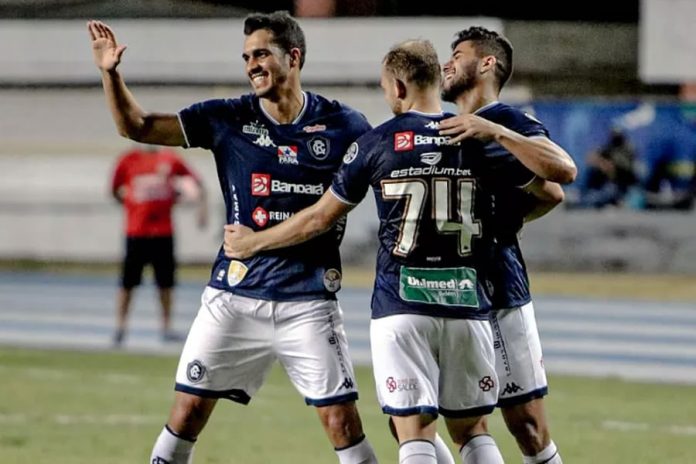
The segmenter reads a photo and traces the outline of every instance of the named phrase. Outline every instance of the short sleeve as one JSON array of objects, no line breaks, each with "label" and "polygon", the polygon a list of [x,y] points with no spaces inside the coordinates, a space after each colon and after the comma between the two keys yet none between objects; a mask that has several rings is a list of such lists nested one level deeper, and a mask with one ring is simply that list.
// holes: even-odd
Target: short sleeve
[{"label": "short sleeve", "polygon": [[334,177],[331,187],[332,192],[341,200],[350,204],[358,204],[365,196],[370,185],[373,169],[370,162],[373,158],[373,152],[379,137],[376,137],[372,132],[368,132],[353,143],[349,147],[344,155],[342,164]]}]

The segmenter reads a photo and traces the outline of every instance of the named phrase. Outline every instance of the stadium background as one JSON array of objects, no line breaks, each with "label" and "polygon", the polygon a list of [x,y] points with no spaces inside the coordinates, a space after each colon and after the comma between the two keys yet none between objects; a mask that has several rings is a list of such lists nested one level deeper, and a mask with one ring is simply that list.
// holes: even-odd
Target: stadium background
[{"label": "stadium background", "polygon": [[[118,38],[128,45],[121,71],[144,107],[172,112],[201,99],[237,95],[248,90],[239,53],[242,45],[241,18],[251,10],[318,8],[327,2],[245,2],[177,0],[121,1],[53,0],[0,0],[0,305],[0,373],[13,380],[0,387],[0,462],[46,462],[50,452],[76,443],[45,432],[52,444],[37,452],[32,446],[34,421],[48,430],[77,421],[84,427],[105,421],[145,435],[141,459],[167,405],[160,405],[147,420],[113,410],[106,420],[98,415],[111,409],[107,398],[93,403],[94,416],[65,413],[31,398],[44,396],[59,404],[83,387],[58,388],[74,374],[91,389],[110,392],[118,382],[101,384],[88,373],[107,365],[119,379],[142,375],[144,384],[153,365],[140,353],[164,355],[171,366],[179,346],[162,347],[155,338],[157,319],[154,294],[146,287],[137,295],[132,314],[133,337],[126,348],[127,357],[89,358],[89,352],[109,349],[118,260],[121,252],[121,209],[109,198],[109,175],[117,156],[132,145],[116,134],[91,57],[84,20],[97,17],[114,26]],[[479,23],[504,32],[515,45],[515,72],[502,97],[535,113],[549,128],[553,137],[572,154],[583,176],[587,151],[603,143],[612,125],[624,127],[637,148],[643,174],[663,151],[672,151],[693,165],[696,154],[696,123],[693,118],[696,95],[696,40],[690,30],[696,19],[696,4],[688,0],[562,3],[546,8],[489,4],[453,6],[451,2],[337,1],[333,17],[299,19],[308,35],[308,60],[303,75],[306,89],[339,99],[363,111],[375,125],[390,116],[377,82],[380,58],[391,44],[409,37],[432,39],[444,61],[454,31]],[[696,220],[693,209],[648,211],[629,207],[589,210],[560,208],[524,229],[522,244],[532,275],[549,369],[559,385],[552,416],[571,416],[555,420],[575,462],[589,462],[580,442],[596,443],[585,428],[596,428],[609,437],[606,446],[623,443],[612,462],[652,462],[643,438],[656,434],[671,446],[672,462],[693,462],[695,425],[680,409],[679,404],[694,405],[696,377],[696,292],[692,283],[696,268]],[[222,209],[212,157],[199,150],[180,151],[203,176],[210,191],[211,225],[204,231],[196,230],[193,210],[184,205],[176,211],[178,256],[184,267],[175,307],[177,325],[185,330],[193,317],[207,270],[221,239]],[[347,267],[343,301],[357,358],[369,363],[366,332],[368,288],[374,259],[374,206],[369,197],[350,217],[343,253]],[[657,404],[663,394],[681,399],[676,405],[667,402],[652,415],[635,411],[646,405],[636,404],[598,424],[580,422],[565,399],[587,396],[586,412],[596,403],[611,412],[625,390]],[[66,448],[64,462],[92,462],[93,449],[72,455]],[[169,371],[159,373],[160,391],[168,391]],[[577,195],[577,184],[565,187],[570,200]],[[112,456],[100,456],[96,462],[125,462]],[[590,391],[607,395],[604,401],[590,395]],[[34,348],[70,349],[51,353]],[[58,379],[51,393],[46,380]],[[632,382],[616,384],[615,376]]]}]

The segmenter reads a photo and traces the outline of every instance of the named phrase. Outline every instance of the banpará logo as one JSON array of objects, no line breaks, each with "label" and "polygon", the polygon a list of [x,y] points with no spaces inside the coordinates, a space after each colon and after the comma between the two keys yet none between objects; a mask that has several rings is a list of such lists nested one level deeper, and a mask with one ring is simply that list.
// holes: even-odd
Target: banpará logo
[{"label": "banpar\u00e1 logo", "polygon": [[411,276],[407,276],[407,282],[409,286],[413,287],[429,289],[467,290],[471,290],[475,288],[474,283],[469,279],[430,280],[423,278],[418,278]]}]

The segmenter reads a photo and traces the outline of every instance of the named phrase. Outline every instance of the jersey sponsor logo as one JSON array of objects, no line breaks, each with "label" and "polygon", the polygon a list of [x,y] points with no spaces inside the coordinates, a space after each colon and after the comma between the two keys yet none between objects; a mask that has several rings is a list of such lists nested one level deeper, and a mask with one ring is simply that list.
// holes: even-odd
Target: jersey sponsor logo
[{"label": "jersey sponsor logo", "polygon": [[448,306],[457,306],[478,307],[478,300],[476,284],[476,270],[468,267],[446,268],[414,268],[402,266],[400,272],[399,294],[402,299],[407,301]]},{"label": "jersey sponsor logo", "polygon": [[386,388],[390,393],[406,391],[412,391],[418,389],[418,380],[414,378],[395,379],[395,378],[391,376],[386,379]]},{"label": "jersey sponsor logo", "polygon": [[[439,146],[444,145],[451,145],[452,136],[433,136],[417,134],[414,139],[414,145],[435,145]],[[454,145],[458,145],[458,143]]]},{"label": "jersey sponsor logo", "polygon": [[264,147],[275,147],[276,145],[270,137],[270,136],[266,134],[267,135],[260,135],[253,143],[259,146]]},{"label": "jersey sponsor logo", "polygon": [[242,132],[248,134],[260,136],[268,136],[269,132],[267,128],[262,124],[257,121],[254,121],[249,124],[245,124],[242,128]]},{"label": "jersey sponsor logo", "polygon": [[420,156],[421,162],[428,165],[432,166],[438,164],[442,157],[442,152],[428,152],[426,153],[422,153]]},{"label": "jersey sponsor logo", "polygon": [[316,136],[311,139],[307,144],[311,155],[318,160],[322,160],[326,159],[329,153],[329,140],[323,137]]},{"label": "jersey sponsor logo", "polygon": [[342,277],[340,271],[332,268],[325,271],[323,278],[323,282],[326,289],[330,292],[334,293],[341,289],[341,279]]},{"label": "jersey sponsor logo", "polygon": [[510,382],[506,383],[505,387],[502,391],[502,394],[507,395],[509,395],[525,390],[514,382]]},{"label": "jersey sponsor logo", "polygon": [[495,381],[489,376],[484,376],[484,377],[480,379],[478,384],[480,389],[485,392],[487,392],[491,390],[495,387]]},{"label": "jersey sponsor logo", "polygon": [[404,132],[398,132],[394,134],[394,151],[406,151],[414,149],[414,131],[406,131]]},{"label": "jersey sponsor logo", "polygon": [[325,192],[323,184],[299,184],[280,181],[272,178],[270,174],[256,173],[252,173],[251,182],[251,190],[252,196],[269,196],[273,193],[289,193],[313,195],[321,195]]},{"label": "jersey sponsor logo", "polygon": [[286,211],[270,211],[268,212],[269,216],[269,220],[274,221],[279,221],[277,222],[283,221],[291,217],[294,213]]},{"label": "jersey sponsor logo", "polygon": [[227,282],[229,286],[233,287],[239,284],[244,278],[248,272],[248,268],[245,264],[240,261],[232,260],[229,264],[227,272]]},{"label": "jersey sponsor logo", "polygon": [[438,130],[440,126],[438,121],[431,121],[426,124],[425,123],[425,127],[429,129]]},{"label": "jersey sponsor logo", "polygon": [[424,167],[413,167],[401,169],[391,171],[390,176],[392,178],[423,176],[443,176],[466,177],[472,176],[471,170],[458,168],[432,166]]},{"label": "jersey sponsor logo", "polygon": [[252,173],[251,178],[251,190],[252,196],[269,196],[271,193],[271,178],[270,174]]},{"label": "jersey sponsor logo", "polygon": [[349,164],[355,160],[358,154],[359,150],[359,146],[357,142],[353,142],[348,148],[343,158],[343,163],[348,164]]},{"label": "jersey sponsor logo", "polygon": [[281,164],[289,164],[298,165],[298,151],[297,146],[288,146],[282,145],[277,148],[277,152],[278,160]]},{"label": "jersey sponsor logo", "polygon": [[201,381],[205,375],[206,371],[206,368],[202,362],[198,360],[195,360],[187,364],[186,372],[187,378],[191,383],[197,383]]},{"label": "jersey sponsor logo", "polygon": [[271,182],[271,192],[276,193],[293,193],[297,194],[320,195],[324,194],[324,186],[321,184],[299,184],[284,182],[273,179]]},{"label": "jersey sponsor logo", "polygon": [[311,133],[325,131],[327,128],[327,126],[322,124],[313,124],[315,125],[305,126],[301,129],[306,133]]},{"label": "jersey sponsor logo", "polygon": [[259,206],[252,212],[252,221],[260,227],[264,227],[267,224],[269,219],[269,214],[263,207]]}]

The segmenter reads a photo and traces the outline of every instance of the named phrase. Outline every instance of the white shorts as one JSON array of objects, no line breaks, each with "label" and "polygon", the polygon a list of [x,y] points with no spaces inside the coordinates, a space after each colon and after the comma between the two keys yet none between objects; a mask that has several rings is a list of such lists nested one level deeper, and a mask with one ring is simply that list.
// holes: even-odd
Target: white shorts
[{"label": "white shorts", "polygon": [[285,302],[261,300],[244,297],[207,286],[202,295],[202,305],[192,325],[181,355],[176,376],[176,390],[204,397],[229,399],[246,405],[263,383],[274,361],[279,360],[296,389],[304,396],[307,404],[322,406],[340,403],[357,399],[357,387],[344,329],[342,312],[336,300],[322,300]]},{"label": "white shorts", "polygon": [[493,311],[491,319],[496,357],[496,368],[500,386],[499,399],[499,406],[508,406],[525,403],[531,400],[545,396],[548,390],[546,374],[544,366],[541,346],[535,318],[533,305],[531,302],[523,306]]},{"label": "white shorts", "polygon": [[400,314],[372,320],[370,328],[371,351],[378,399],[384,413],[399,416],[419,414],[442,415],[446,417],[471,417],[492,413],[497,402],[498,388],[494,364],[493,340],[489,321],[444,318],[407,314]]}]

